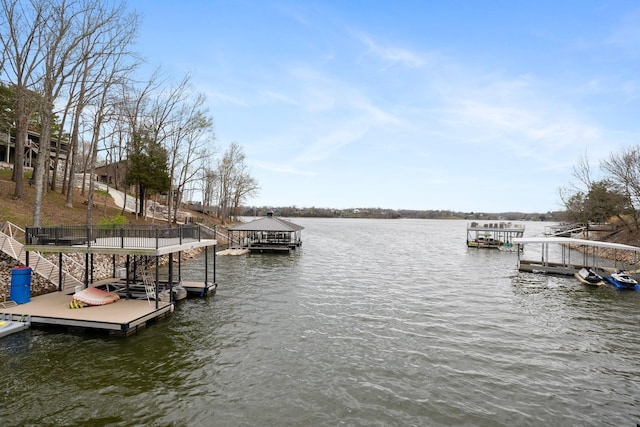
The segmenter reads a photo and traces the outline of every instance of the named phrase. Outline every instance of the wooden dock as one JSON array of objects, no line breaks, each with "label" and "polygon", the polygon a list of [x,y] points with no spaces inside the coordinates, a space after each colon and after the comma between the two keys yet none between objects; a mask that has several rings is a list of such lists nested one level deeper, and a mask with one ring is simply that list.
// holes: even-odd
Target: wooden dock
[{"label": "wooden dock", "polygon": [[70,308],[73,292],[54,292],[32,298],[29,302],[8,308],[0,308],[0,314],[19,316],[25,315],[31,317],[31,327],[60,327],[70,329],[79,329],[105,332],[117,336],[128,336],[146,327],[149,322],[157,321],[173,313],[174,307],[173,303],[159,301],[157,309],[154,301],[150,302],[145,299],[122,299],[114,303],[98,306],[89,306],[77,309]]},{"label": "wooden dock", "polygon": [[[573,275],[583,267],[600,268],[606,271],[614,272],[619,269],[628,270],[637,265],[640,254],[640,247],[613,243],[565,237],[536,237],[532,238],[515,238],[513,243],[522,246],[537,246],[538,250],[534,252],[540,259],[523,258],[528,251],[523,253],[518,250],[518,270],[524,272],[543,273],[561,275]],[[630,266],[619,260],[616,255],[617,251],[625,252],[634,254],[635,261]],[[598,249],[606,249],[614,252],[613,261],[608,261],[599,255]],[[614,265],[600,265],[606,262]],[[574,250],[581,247],[581,251]]]},{"label": "wooden dock", "polygon": [[[155,300],[148,301],[143,295],[128,299],[124,297],[114,303],[97,306],[88,306],[76,309],[70,308],[73,292],[56,291],[51,293],[31,298],[29,302],[12,306],[8,308],[0,308],[0,314],[13,317],[26,316],[30,317],[31,327],[58,327],[79,330],[89,330],[99,332],[106,332],[110,335],[121,336],[128,336],[146,327],[148,323],[157,321],[173,313],[174,309],[174,304],[168,301],[159,300],[157,309]],[[218,284],[192,281],[182,283],[189,297],[204,297],[215,292]],[[90,286],[121,294],[125,282],[117,279],[107,279],[96,282]],[[132,284],[132,290],[137,285]]]},{"label": "wooden dock", "polygon": [[276,253],[283,253],[287,254],[294,250],[302,245],[301,234],[304,227],[286,220],[274,216],[273,212],[268,212],[267,216],[253,221],[228,228],[229,235],[228,240],[231,249],[246,249],[252,253],[261,253],[265,252]]},{"label": "wooden dock", "polygon": [[[182,251],[200,248],[204,250],[205,268],[205,279],[201,282],[181,282],[188,296],[203,297],[216,291],[217,285],[215,277],[215,256],[211,257],[213,264],[211,281],[209,275],[208,248],[212,248],[215,255],[216,239],[204,239],[199,226],[182,226],[178,228],[142,227],[96,227],[58,226],[54,227],[26,227],[24,232],[25,244],[21,244],[11,236],[12,247],[20,248],[14,255],[17,259],[23,259],[28,267],[30,253],[58,253],[60,259],[64,253],[80,253],[85,255],[83,280],[76,280],[73,288],[68,287],[62,276],[69,275],[58,266],[57,273],[60,278],[58,291],[32,298],[26,303],[0,308],[0,314],[30,317],[32,327],[57,327],[107,332],[111,335],[128,336],[173,312],[176,295],[167,291],[177,286],[180,276],[180,255]],[[118,294],[120,300],[104,305],[93,305],[80,308],[69,308],[76,290],[91,287]],[[94,281],[92,275],[94,254],[112,255],[114,276],[120,269],[125,273],[123,277]],[[162,282],[159,277],[159,257],[168,255],[169,267],[168,281]],[[178,275],[173,274],[173,255],[178,253]],[[125,265],[117,265],[116,260],[117,255],[126,257]],[[155,269],[154,277],[148,273]]]},{"label": "wooden dock", "polygon": [[471,248],[486,249],[511,249],[513,246],[513,239],[522,237],[525,230],[524,225],[518,224],[513,224],[509,222],[489,223],[480,224],[475,221],[467,225],[467,246]]},{"label": "wooden dock", "polygon": [[197,297],[204,297],[216,291],[217,287],[217,283],[203,282],[187,281],[183,281],[182,284],[185,289],[186,289],[188,296]]}]

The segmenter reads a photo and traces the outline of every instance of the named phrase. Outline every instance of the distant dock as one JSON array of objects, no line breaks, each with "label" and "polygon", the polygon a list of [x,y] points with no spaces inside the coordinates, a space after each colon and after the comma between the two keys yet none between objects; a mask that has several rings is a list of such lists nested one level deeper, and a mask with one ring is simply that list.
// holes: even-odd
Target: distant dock
[{"label": "distant dock", "polygon": [[485,249],[506,249],[511,250],[514,246],[514,239],[522,237],[524,233],[525,229],[524,225],[514,224],[510,222],[486,223],[481,224],[477,222],[473,222],[467,225],[467,246],[472,248]]},{"label": "distant dock", "polygon": [[231,249],[244,249],[251,253],[258,252],[283,253],[287,254],[298,247],[302,245],[301,234],[304,227],[286,220],[274,216],[273,212],[269,211],[266,217],[258,219],[229,228],[229,234],[228,241],[233,243]]}]

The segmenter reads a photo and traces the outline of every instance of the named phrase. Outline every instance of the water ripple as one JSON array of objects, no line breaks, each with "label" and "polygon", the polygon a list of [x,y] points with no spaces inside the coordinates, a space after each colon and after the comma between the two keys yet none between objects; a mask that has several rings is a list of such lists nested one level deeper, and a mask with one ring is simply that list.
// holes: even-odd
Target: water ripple
[{"label": "water ripple", "polygon": [[[620,292],[608,287],[589,289],[572,279],[516,272],[517,254],[466,249],[464,222],[404,220],[398,221],[304,219],[305,246],[289,256],[255,255],[217,258],[218,293],[208,298],[182,301],[172,317],[124,340],[32,330],[0,341],[0,418],[4,425],[136,425],[393,426],[632,425],[640,420],[640,385],[636,380],[640,341],[637,319],[640,292]],[[204,278],[199,261],[186,265],[188,278]],[[544,224],[531,223],[526,226],[535,235]]]}]

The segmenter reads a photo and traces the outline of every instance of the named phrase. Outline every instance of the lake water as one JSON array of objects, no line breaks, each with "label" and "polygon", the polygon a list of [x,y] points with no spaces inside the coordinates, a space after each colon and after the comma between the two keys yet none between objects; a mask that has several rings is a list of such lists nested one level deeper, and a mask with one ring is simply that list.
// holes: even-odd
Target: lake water
[{"label": "lake water", "polygon": [[[188,426],[535,426],[634,425],[640,421],[640,331],[639,322],[640,292],[617,290],[611,287],[587,288],[573,278],[517,273],[517,254],[467,248],[465,221],[325,219],[294,219],[304,227],[302,248],[291,255],[254,255],[217,257],[218,293],[205,299],[180,301],[173,315],[128,338],[34,330],[0,339],[0,424],[4,426],[165,425]],[[185,279],[204,279],[201,261],[183,265]],[[545,223],[526,223],[525,237],[543,234]]]}]

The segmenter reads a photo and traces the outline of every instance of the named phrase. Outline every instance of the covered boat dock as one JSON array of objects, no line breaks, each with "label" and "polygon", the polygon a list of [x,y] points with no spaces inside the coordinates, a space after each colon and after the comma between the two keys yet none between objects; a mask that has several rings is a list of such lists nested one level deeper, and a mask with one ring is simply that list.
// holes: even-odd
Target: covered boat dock
[{"label": "covered boat dock", "polygon": [[301,232],[304,227],[289,221],[274,216],[272,212],[268,212],[266,217],[261,218],[229,228],[229,242],[232,242],[232,249],[247,249],[251,252],[272,252],[287,253],[302,245]]},{"label": "covered boat dock", "polygon": [[467,225],[467,246],[480,249],[513,249],[514,239],[523,237],[525,229],[524,225],[518,224],[512,224],[511,222],[487,223],[481,224],[473,222]]},{"label": "covered boat dock", "polygon": [[[58,291],[32,298],[27,302],[0,309],[0,315],[30,316],[31,326],[52,326],[108,332],[112,335],[130,335],[150,323],[173,313],[177,286],[183,286],[189,295],[202,297],[214,292],[217,286],[215,275],[215,239],[205,238],[197,224],[177,227],[119,227],[101,226],[67,227],[26,227],[24,246],[26,264],[29,265],[30,253],[57,253],[61,267],[63,254],[80,253],[85,255],[83,285],[65,286],[64,274],[69,274],[58,267]],[[205,259],[205,277],[203,282],[186,282],[181,279],[181,252],[192,249],[204,249]],[[99,292],[118,295],[115,302],[99,305],[91,305],[78,309],[71,308],[70,304],[78,293],[89,288],[95,288]],[[98,281],[93,281],[93,263],[95,255],[111,255],[113,277]],[[160,259],[163,255],[168,257],[168,280],[161,281],[159,273]],[[174,254],[178,255],[178,271],[176,276],[174,269]],[[209,269],[209,260],[214,263]]]},{"label": "covered boat dock", "polygon": [[[545,273],[563,275],[573,275],[583,267],[589,267],[611,272],[618,270],[637,270],[640,252],[640,247],[622,244],[565,237],[535,237],[531,238],[514,238],[514,243],[523,247],[523,252],[518,250],[518,270],[524,272]],[[620,259],[617,252],[631,254],[632,262],[626,262]],[[604,250],[613,251],[613,257],[605,258],[601,255]],[[534,255],[537,259],[525,259],[524,256]],[[532,250],[524,248],[525,245],[536,248]]]}]

